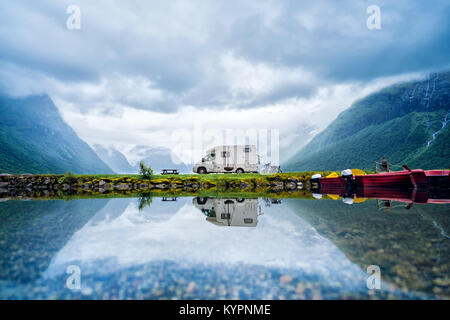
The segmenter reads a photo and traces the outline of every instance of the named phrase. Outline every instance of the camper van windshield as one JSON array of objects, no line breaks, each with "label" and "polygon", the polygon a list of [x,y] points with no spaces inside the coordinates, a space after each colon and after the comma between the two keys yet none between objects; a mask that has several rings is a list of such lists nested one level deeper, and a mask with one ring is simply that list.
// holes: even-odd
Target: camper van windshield
[{"label": "camper van windshield", "polygon": [[213,160],[213,157],[210,153],[210,155],[207,155],[204,159],[206,160],[204,161],[209,161]]},{"label": "camper van windshield", "polygon": [[202,209],[203,214],[207,216],[208,217],[216,217],[215,211],[210,209]]}]

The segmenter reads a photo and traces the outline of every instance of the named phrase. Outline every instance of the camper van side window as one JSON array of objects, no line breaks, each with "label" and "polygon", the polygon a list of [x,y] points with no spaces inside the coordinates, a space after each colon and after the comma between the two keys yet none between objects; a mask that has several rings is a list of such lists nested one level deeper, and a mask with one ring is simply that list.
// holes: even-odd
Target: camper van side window
[{"label": "camper van side window", "polygon": [[222,151],[222,157],[225,158],[229,157],[230,155],[231,154],[227,151]]},{"label": "camper van side window", "polygon": [[245,153],[247,153],[251,152],[251,148],[249,147],[245,147],[244,150]]}]

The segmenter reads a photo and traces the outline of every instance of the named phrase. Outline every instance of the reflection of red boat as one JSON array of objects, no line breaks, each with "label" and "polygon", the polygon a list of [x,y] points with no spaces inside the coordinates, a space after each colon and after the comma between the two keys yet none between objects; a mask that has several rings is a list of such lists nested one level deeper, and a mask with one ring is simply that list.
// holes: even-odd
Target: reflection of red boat
[{"label": "reflection of red boat", "polygon": [[357,198],[371,198],[383,200],[387,200],[403,202],[408,203],[419,203],[450,204],[450,190],[431,190],[433,191],[424,190],[401,188],[371,188],[369,189],[357,190],[356,194],[355,194]]}]

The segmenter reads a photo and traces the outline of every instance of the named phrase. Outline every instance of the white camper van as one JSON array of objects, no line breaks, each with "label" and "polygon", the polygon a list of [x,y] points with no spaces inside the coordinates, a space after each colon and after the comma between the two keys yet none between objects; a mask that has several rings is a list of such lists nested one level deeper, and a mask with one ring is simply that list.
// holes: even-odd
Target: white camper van
[{"label": "white camper van", "polygon": [[200,210],[206,217],[206,221],[210,222],[218,226],[252,227],[256,226],[258,222],[259,210],[259,206],[258,199],[232,199],[210,198],[195,197],[193,201],[194,206]]},{"label": "white camper van", "polygon": [[259,164],[256,147],[255,145],[230,145],[228,146],[217,146],[206,151],[206,155],[202,159],[202,161],[195,164],[193,168],[193,172],[201,174],[212,173],[225,173],[232,172],[239,173],[250,172],[254,173],[258,172],[258,164]]}]

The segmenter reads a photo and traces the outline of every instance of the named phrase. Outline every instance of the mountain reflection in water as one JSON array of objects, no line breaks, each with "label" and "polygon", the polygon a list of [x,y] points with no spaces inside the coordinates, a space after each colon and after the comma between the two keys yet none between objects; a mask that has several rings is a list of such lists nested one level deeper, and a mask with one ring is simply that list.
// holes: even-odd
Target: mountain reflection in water
[{"label": "mountain reflection in water", "polygon": [[[12,200],[0,202],[0,298],[123,299],[127,298],[144,299],[218,299],[222,298],[267,299],[418,298],[449,298],[449,205],[418,205],[408,209],[393,205],[390,211],[379,210],[375,199],[352,205],[332,200],[263,199],[181,197],[152,198],[144,196],[139,198],[59,201],[26,201]],[[366,271],[369,265],[378,265],[381,270],[382,286],[380,290],[369,290],[365,284],[369,275]],[[81,271],[81,290],[67,289],[67,266],[77,265]]]}]

